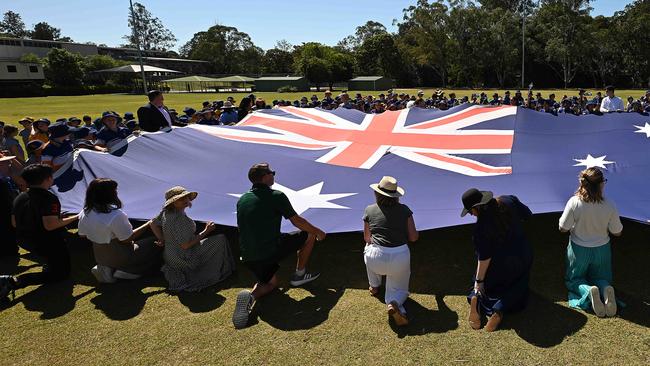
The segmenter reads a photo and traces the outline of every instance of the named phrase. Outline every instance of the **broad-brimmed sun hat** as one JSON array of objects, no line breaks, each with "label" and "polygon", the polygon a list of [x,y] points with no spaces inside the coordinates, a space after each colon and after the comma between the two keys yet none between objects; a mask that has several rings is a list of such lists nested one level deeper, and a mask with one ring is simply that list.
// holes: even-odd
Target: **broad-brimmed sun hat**
[{"label": "broad-brimmed sun hat", "polygon": [[462,196],[462,200],[464,208],[461,213],[461,217],[466,216],[472,208],[487,204],[493,197],[493,193],[489,191],[480,191],[475,188],[471,188],[465,192]]},{"label": "broad-brimmed sun hat", "polygon": [[178,200],[188,196],[190,197],[190,200],[194,200],[198,195],[199,193],[186,190],[183,186],[175,186],[165,192],[165,198],[166,200],[162,208],[166,208]]},{"label": "broad-brimmed sun hat", "polygon": [[369,187],[378,193],[388,197],[393,197],[395,198],[403,196],[405,192],[403,188],[398,186],[397,181],[394,177],[388,176],[384,176],[379,183],[375,184],[371,184]]}]

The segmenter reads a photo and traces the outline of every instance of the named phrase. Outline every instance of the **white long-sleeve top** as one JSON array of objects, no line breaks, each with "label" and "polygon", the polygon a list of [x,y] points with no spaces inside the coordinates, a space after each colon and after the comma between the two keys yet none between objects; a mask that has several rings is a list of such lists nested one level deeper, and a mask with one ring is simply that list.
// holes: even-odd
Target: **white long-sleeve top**
[{"label": "white long-sleeve top", "polygon": [[613,97],[605,97],[602,101],[600,107],[600,111],[603,113],[618,111],[618,110],[625,111],[623,100],[619,97],[615,96]]}]

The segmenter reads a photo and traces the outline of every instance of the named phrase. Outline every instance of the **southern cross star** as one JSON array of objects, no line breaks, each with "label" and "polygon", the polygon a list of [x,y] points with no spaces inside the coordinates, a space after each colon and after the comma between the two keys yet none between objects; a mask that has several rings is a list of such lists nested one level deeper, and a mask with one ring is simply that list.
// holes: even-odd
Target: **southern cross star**
[{"label": "southern cross star", "polygon": [[[350,209],[348,207],[329,202],[334,200],[358,194],[356,193],[322,194],[321,193],[324,182],[318,183],[300,190],[294,190],[284,186],[276,182],[272,187],[272,188],[280,191],[286,194],[296,213],[300,215],[309,209],[316,208],[341,209]],[[234,197],[241,197],[243,194],[228,194]]]},{"label": "southern cross star", "polygon": [[616,162],[605,160],[606,155],[595,158],[589,153],[585,159],[572,159],[578,163],[573,166],[584,166],[588,168],[595,167],[604,168],[602,169],[607,169],[606,164],[613,164]]},{"label": "southern cross star", "polygon": [[650,138],[650,125],[647,121],[645,124],[645,126],[633,126],[636,127],[638,130],[634,132],[636,133],[645,133],[647,138]]}]

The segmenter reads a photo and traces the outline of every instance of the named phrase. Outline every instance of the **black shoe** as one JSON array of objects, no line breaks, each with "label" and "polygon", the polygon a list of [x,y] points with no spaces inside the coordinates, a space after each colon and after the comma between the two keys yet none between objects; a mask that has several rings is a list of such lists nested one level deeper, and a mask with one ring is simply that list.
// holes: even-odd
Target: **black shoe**
[{"label": "black shoe", "polygon": [[0,302],[6,302],[10,293],[15,297],[15,293],[16,284],[13,276],[7,275],[0,275]]}]

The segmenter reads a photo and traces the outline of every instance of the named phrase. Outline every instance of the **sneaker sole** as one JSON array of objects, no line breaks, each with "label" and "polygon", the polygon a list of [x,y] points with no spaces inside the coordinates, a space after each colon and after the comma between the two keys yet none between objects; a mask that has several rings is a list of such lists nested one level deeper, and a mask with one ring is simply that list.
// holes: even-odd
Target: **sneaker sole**
[{"label": "sneaker sole", "polygon": [[318,274],[308,279],[296,281],[290,281],[290,284],[295,287],[300,286],[313,281],[319,278],[320,274]]},{"label": "sneaker sole", "polygon": [[592,308],[595,314],[599,317],[605,317],[606,315],[605,305],[603,303],[600,298],[600,293],[597,287],[593,286],[590,290],[590,296],[591,300]]},{"label": "sneaker sole", "polygon": [[247,326],[249,318],[248,305],[251,299],[251,294],[248,290],[244,290],[239,292],[237,296],[235,307],[232,320],[233,324],[236,329],[241,329]]},{"label": "sneaker sole", "polygon": [[471,328],[475,330],[479,330],[481,327],[481,322],[480,315],[478,311],[478,298],[475,296],[471,298],[470,303],[470,311],[468,319],[469,324]]},{"label": "sneaker sole", "polygon": [[605,301],[605,308],[606,316],[609,317],[613,317],[616,315],[617,311],[617,305],[614,290],[612,286],[607,286],[605,289],[605,295],[604,293]]}]

